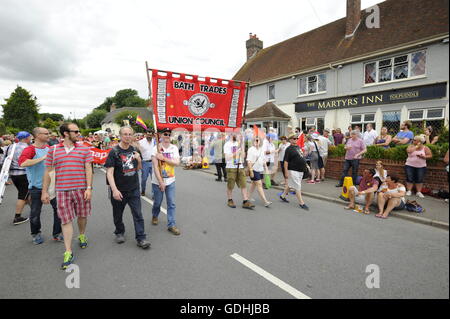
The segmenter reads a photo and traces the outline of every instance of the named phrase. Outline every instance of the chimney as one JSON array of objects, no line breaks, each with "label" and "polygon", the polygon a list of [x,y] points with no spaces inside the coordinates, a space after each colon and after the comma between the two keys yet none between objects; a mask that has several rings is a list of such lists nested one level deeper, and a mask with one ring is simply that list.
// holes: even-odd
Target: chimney
[{"label": "chimney", "polygon": [[347,0],[347,6],[346,25],[345,38],[349,38],[353,36],[360,23],[361,19],[361,0]]},{"label": "chimney", "polygon": [[116,104],[114,103],[112,103],[110,107],[110,112],[117,110],[116,109]]},{"label": "chimney", "polygon": [[246,42],[247,56],[247,61],[258,53],[263,47],[263,42],[260,40],[259,40],[257,36],[251,33],[249,34],[249,38]]}]

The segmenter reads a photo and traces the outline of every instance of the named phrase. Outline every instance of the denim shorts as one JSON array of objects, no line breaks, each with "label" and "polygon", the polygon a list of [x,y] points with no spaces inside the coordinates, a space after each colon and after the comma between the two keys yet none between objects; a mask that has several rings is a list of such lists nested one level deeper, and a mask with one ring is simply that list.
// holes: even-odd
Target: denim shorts
[{"label": "denim shorts", "polygon": [[253,181],[258,181],[263,179],[263,173],[255,171],[253,171],[253,178],[251,177],[250,179]]},{"label": "denim shorts", "polygon": [[425,176],[426,171],[426,167],[418,168],[406,165],[405,164],[406,179],[408,183],[423,183]]}]

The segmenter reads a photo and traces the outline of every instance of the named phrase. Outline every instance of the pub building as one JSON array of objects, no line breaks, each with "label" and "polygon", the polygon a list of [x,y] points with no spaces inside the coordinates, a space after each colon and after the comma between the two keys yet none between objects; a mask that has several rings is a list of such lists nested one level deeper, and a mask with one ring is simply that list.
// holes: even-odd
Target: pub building
[{"label": "pub building", "polygon": [[[299,127],[305,131],[313,125],[322,133],[324,128],[347,130],[348,126],[360,126],[363,132],[367,123],[372,123],[377,132],[385,125],[392,135],[399,131],[401,121],[410,120],[414,126],[423,128],[430,125],[437,131],[448,125],[449,101],[449,51],[448,0],[388,0],[361,11],[360,0],[347,0],[346,17],[266,48],[257,36],[250,34],[250,38],[246,41],[247,61],[232,79],[250,82],[246,115],[250,115],[246,120],[247,127],[254,125],[277,128],[280,135],[284,135],[286,126]],[[269,102],[272,107],[270,112],[288,115],[291,119],[263,116]],[[252,114],[259,114],[256,119]]]}]

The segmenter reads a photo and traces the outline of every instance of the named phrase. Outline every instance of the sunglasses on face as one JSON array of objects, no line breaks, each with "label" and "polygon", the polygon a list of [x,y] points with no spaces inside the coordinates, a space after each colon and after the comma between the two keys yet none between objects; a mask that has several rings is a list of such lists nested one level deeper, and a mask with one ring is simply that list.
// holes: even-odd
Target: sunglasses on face
[{"label": "sunglasses on face", "polygon": [[77,134],[81,132],[78,130],[69,130],[69,132]]},{"label": "sunglasses on face", "polygon": [[170,136],[170,133],[164,133],[161,135],[166,136]]}]

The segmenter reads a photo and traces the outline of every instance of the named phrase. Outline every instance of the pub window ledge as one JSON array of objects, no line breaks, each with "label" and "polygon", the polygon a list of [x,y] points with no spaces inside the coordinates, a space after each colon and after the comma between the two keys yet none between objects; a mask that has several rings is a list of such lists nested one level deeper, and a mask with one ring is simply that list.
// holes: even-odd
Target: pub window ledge
[{"label": "pub window ledge", "polygon": [[299,98],[304,97],[308,97],[318,95],[326,94],[328,92],[326,91],[321,91],[323,92],[318,92],[310,94],[306,94],[298,95],[297,97]]},{"label": "pub window ledge", "polygon": [[362,88],[363,87],[371,87],[381,85],[390,84],[399,82],[403,82],[408,81],[420,79],[427,78],[427,77],[426,73],[425,75],[421,75],[407,78],[403,79],[391,80],[392,81],[380,82],[375,83],[363,84]]}]

